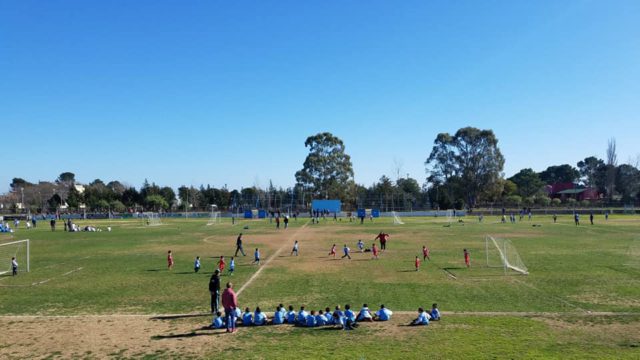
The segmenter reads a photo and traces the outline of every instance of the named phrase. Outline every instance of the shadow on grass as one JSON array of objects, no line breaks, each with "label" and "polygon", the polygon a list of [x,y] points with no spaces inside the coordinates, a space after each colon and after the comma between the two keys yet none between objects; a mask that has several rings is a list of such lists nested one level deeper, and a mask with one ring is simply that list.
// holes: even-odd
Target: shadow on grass
[{"label": "shadow on grass", "polygon": [[415,270],[415,269],[413,270],[401,270],[397,271],[402,273],[405,272],[414,272],[412,273],[419,272]]},{"label": "shadow on grass", "polygon": [[194,271],[187,271],[185,272],[176,272],[173,274],[178,275],[193,274],[198,274]]},{"label": "shadow on grass", "polygon": [[[155,335],[150,338],[153,340],[176,339],[187,338],[191,338],[201,336],[217,336],[225,334],[225,332],[217,331],[218,332],[209,333],[205,333],[193,331],[192,331],[188,333],[179,334],[159,335]],[[219,329],[209,329],[212,330],[221,330]],[[198,329],[201,330],[205,330],[204,328],[202,329]]]},{"label": "shadow on grass", "polygon": [[145,271],[150,272],[157,272],[162,271],[167,269],[162,268],[164,269],[148,269]]},{"label": "shadow on grass", "polygon": [[209,313],[199,313],[197,314],[181,314],[173,315],[159,316],[151,317],[150,320],[168,320],[183,319],[187,318],[204,317],[210,317],[213,315]]}]

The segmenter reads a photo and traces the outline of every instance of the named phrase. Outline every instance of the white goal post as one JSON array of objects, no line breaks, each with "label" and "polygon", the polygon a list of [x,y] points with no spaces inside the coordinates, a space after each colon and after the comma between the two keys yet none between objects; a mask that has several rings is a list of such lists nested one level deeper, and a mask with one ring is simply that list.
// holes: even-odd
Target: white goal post
[{"label": "white goal post", "polygon": [[160,218],[159,213],[153,212],[143,212],[142,215],[143,225],[150,226],[154,226],[161,225],[161,221]]},{"label": "white goal post", "polygon": [[220,211],[218,211],[218,207],[214,204],[215,205],[210,205],[211,210],[210,212],[210,216],[207,225],[211,225],[218,224],[221,222]]},{"label": "white goal post", "polygon": [[500,267],[504,269],[505,275],[510,270],[526,275],[529,274],[527,267],[521,259],[515,247],[509,239],[501,238],[495,238],[489,235],[485,237],[486,266],[491,267]]},{"label": "white goal post", "polygon": [[397,214],[395,211],[392,211],[393,220],[393,224],[398,225],[403,225],[404,223],[401,219]]},{"label": "white goal post", "polygon": [[24,240],[19,240],[0,244],[0,275],[8,273],[12,271],[12,257],[15,257],[19,267],[18,269],[25,269],[28,273],[30,270],[30,242],[29,238]]},{"label": "white goal post", "polygon": [[452,223],[454,219],[453,210],[450,209],[446,211],[447,222],[450,224]]}]

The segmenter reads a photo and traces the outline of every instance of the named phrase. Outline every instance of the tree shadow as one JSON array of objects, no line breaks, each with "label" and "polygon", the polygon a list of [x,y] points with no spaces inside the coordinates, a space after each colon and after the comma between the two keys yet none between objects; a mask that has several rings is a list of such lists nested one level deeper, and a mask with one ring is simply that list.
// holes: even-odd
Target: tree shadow
[{"label": "tree shadow", "polygon": [[150,320],[168,320],[183,319],[188,318],[203,317],[208,316],[206,317],[210,317],[213,315],[210,313],[198,313],[196,314],[183,314],[160,316],[155,316],[150,318]]},{"label": "tree shadow", "polygon": [[[155,335],[150,338],[153,340],[176,339],[187,338],[191,338],[201,336],[220,336],[226,333],[223,331],[210,332],[208,333],[197,332],[196,330],[186,333],[179,334],[159,335]],[[209,329],[212,330],[224,330],[222,329]],[[205,330],[203,329],[197,329],[200,330]]]}]

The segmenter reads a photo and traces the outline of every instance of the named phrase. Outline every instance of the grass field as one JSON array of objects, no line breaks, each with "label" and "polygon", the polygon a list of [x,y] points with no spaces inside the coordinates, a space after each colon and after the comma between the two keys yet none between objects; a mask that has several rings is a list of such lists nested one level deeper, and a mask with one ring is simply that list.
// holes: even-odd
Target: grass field
[{"label": "grass field", "polygon": [[[216,357],[221,353],[247,358],[367,358],[640,358],[640,217],[618,216],[575,227],[570,216],[562,216],[555,225],[549,216],[512,224],[498,224],[496,218],[485,217],[483,224],[471,217],[447,227],[444,218],[404,218],[405,225],[393,225],[388,217],[361,224],[342,220],[310,224],[304,219],[290,222],[290,228],[277,230],[265,220],[206,226],[206,220],[164,220],[162,226],[146,227],[136,220],[80,221],[80,225],[112,226],[112,232],[80,233],[51,232],[43,221],[35,230],[20,229],[12,236],[0,233],[0,242],[31,238],[31,273],[0,277],[0,314],[6,334],[0,341],[0,357],[13,358],[35,357],[132,358]],[[348,303],[357,309],[365,302],[373,309],[383,303],[396,312],[390,323],[364,325],[352,332],[292,328],[287,326],[243,329],[234,336],[201,328],[210,322],[207,283],[219,255],[233,256],[236,235],[243,231],[247,256],[238,258],[234,276],[223,275],[223,281],[234,281],[241,307],[261,307],[271,312],[278,303],[317,309]],[[485,234],[511,239],[531,274],[524,276],[484,266]],[[377,261],[368,254],[352,253],[353,260],[333,260],[326,255],[334,242],[339,248],[346,243],[355,251],[358,238],[369,247],[380,229],[392,234],[387,249]],[[420,306],[428,307],[436,301],[445,315],[443,320],[426,328],[405,327]],[[414,271],[413,261],[425,244],[431,249],[431,261],[425,262],[419,272]],[[260,267],[250,264],[254,247],[260,248],[266,262]],[[176,264],[172,271],[166,270],[166,252],[172,249]],[[192,271],[195,255],[202,257],[203,270],[197,274]],[[461,249],[470,250],[472,267],[465,268]],[[300,257],[289,255],[294,240],[300,240]]]}]

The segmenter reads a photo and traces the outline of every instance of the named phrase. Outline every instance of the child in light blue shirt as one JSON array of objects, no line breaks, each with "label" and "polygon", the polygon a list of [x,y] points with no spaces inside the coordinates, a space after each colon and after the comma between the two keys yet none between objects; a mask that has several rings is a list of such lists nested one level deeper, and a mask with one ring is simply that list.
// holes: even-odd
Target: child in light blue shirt
[{"label": "child in light blue shirt", "polygon": [[323,311],[324,310],[319,310],[318,316],[317,314],[316,317],[316,325],[319,326],[323,326],[327,324],[327,319],[324,314]]},{"label": "child in light blue shirt", "polygon": [[315,327],[316,325],[316,319],[315,312],[313,309],[308,316],[307,314],[306,321],[306,326],[309,327]]},{"label": "child in light blue shirt", "polygon": [[356,315],[351,309],[349,304],[346,304],[345,306],[345,310],[344,315],[346,320],[348,320],[352,322],[355,322],[356,320]]},{"label": "child in light blue shirt", "polygon": [[410,325],[416,326],[419,325],[428,325],[430,316],[421,306],[418,310],[418,317],[412,321]]},{"label": "child in light blue shirt", "polygon": [[255,326],[265,325],[267,321],[267,318],[265,314],[261,311],[260,307],[257,307],[254,313],[253,322]]},{"label": "child in light blue shirt", "polygon": [[441,318],[439,308],[438,310],[437,305],[435,302],[432,306],[431,313],[431,320],[434,321],[439,321]]},{"label": "child in light blue shirt", "polygon": [[242,322],[244,326],[249,326],[253,324],[253,318],[249,308],[245,308],[245,311],[242,316]]},{"label": "child in light blue shirt", "polygon": [[381,305],[381,308],[377,311],[375,315],[374,320],[383,321],[388,321],[393,313],[390,309],[386,309],[384,305]]},{"label": "child in light blue shirt", "polygon": [[299,311],[296,319],[298,324],[298,325],[305,326],[307,319],[308,314],[305,310],[305,306],[301,306],[300,311]]},{"label": "child in light blue shirt", "polygon": [[286,315],[287,323],[291,324],[295,324],[296,320],[296,314],[294,310],[292,305],[290,305],[289,308],[289,310]]},{"label": "child in light blue shirt", "polygon": [[222,314],[219,310],[216,314],[216,316],[211,326],[212,328],[219,329],[226,328],[226,325],[224,321],[224,317],[222,317]]},{"label": "child in light blue shirt", "polygon": [[274,313],[274,315],[272,323],[275,325],[283,324],[285,320],[285,312],[284,314],[281,310],[283,309],[279,305]]}]

